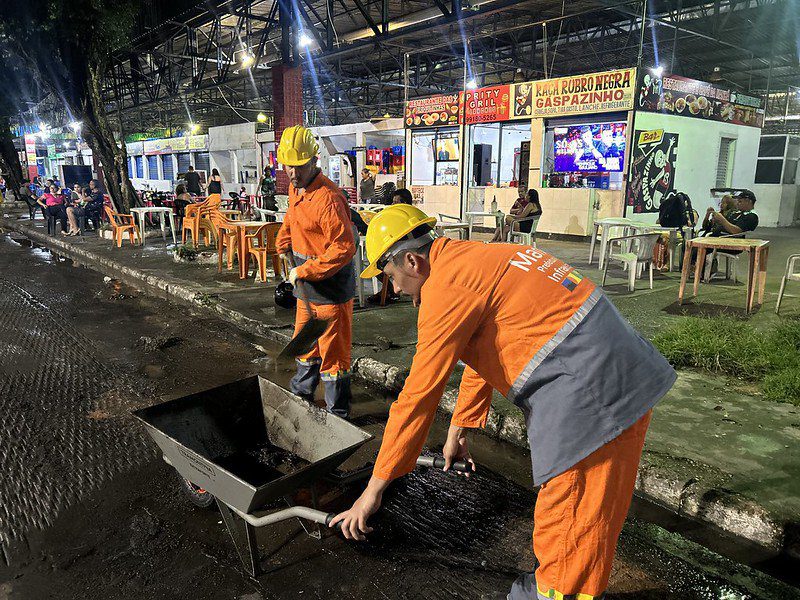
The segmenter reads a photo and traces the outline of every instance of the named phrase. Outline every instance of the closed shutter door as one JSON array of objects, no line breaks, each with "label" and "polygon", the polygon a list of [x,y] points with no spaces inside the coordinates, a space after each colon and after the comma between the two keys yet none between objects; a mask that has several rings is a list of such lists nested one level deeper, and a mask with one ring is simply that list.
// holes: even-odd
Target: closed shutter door
[{"label": "closed shutter door", "polygon": [[720,141],[720,148],[716,176],[716,188],[727,188],[731,186],[732,172],[735,144],[735,138],[727,138],[723,137]]},{"label": "closed shutter door", "polygon": [[156,155],[147,156],[148,160],[148,179],[153,180],[159,179],[158,172],[158,156]]},{"label": "closed shutter door", "polygon": [[174,181],[173,155],[169,154],[170,155],[163,155],[162,160],[163,178],[166,180]]},{"label": "closed shutter door", "polygon": [[183,174],[187,172],[191,162],[190,153],[177,153],[178,173]]},{"label": "closed shutter door", "polygon": [[144,178],[144,164],[143,155],[135,156],[136,160],[136,178]]},{"label": "closed shutter door", "polygon": [[210,158],[208,152],[200,152],[195,154],[195,166],[197,170],[204,170],[208,174],[210,171]]}]

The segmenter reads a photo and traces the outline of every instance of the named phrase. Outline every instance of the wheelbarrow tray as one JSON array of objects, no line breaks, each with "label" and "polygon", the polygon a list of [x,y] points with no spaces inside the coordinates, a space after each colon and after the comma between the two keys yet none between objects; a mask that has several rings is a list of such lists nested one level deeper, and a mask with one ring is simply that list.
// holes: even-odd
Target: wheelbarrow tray
[{"label": "wheelbarrow tray", "polygon": [[[230,506],[244,513],[249,513],[312,483],[333,471],[373,436],[348,422],[294,395],[266,379],[255,376],[146,408],[134,412],[161,450],[165,458],[182,476]],[[246,456],[249,451],[269,444],[276,446],[301,458],[309,464],[287,473],[255,472],[254,465],[236,466],[237,457]]]}]

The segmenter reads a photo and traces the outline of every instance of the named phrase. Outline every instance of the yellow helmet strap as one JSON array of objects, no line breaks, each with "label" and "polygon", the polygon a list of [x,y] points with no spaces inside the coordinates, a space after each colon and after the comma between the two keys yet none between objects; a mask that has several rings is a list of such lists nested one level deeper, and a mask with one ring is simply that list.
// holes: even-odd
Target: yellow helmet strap
[{"label": "yellow helmet strap", "polygon": [[415,250],[428,244],[440,236],[432,229],[430,229],[418,237],[413,237],[414,231],[410,232],[403,238],[397,241],[381,258],[376,261],[376,266],[383,271],[388,262],[402,252],[406,251]]}]

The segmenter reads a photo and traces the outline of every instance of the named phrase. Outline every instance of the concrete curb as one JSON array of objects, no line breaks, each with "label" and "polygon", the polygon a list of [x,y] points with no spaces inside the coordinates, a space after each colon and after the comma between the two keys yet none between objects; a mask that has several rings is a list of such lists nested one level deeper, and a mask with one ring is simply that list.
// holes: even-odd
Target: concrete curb
[{"label": "concrete curb", "polygon": [[[635,488],[638,493],[679,514],[710,523],[724,531],[776,551],[783,549],[787,542],[785,532],[789,524],[776,520],[762,507],[745,497],[723,487],[722,474],[714,473],[708,466],[644,451]],[[48,235],[16,221],[0,217],[0,226],[17,232],[44,246],[54,249],[138,288],[145,286],[170,299],[175,299],[218,316],[247,332],[280,343],[288,343],[290,336],[276,328],[225,306],[181,281],[152,274],[125,265],[115,260],[98,255],[76,243]],[[364,355],[353,359],[353,372],[358,378],[389,393],[399,393],[408,371]],[[527,432],[521,415],[500,414],[492,408],[483,434],[528,449]],[[440,404],[440,410],[449,415],[455,407],[458,389],[449,385]]]}]

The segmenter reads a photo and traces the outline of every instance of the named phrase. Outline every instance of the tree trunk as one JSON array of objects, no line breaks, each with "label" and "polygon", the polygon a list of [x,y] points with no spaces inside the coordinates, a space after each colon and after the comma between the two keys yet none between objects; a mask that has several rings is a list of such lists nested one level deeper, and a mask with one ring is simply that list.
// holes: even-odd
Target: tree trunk
[{"label": "tree trunk", "polygon": [[99,68],[95,65],[89,64],[87,67],[89,75],[88,79],[89,85],[87,105],[83,107],[83,125],[88,135],[87,140],[93,151],[97,153],[102,164],[107,190],[118,211],[126,213],[136,204],[137,195],[128,175],[127,153],[123,138],[118,145],[108,118],[101,92],[101,74]]},{"label": "tree trunk", "polygon": [[23,173],[22,168],[17,151],[14,145],[13,138],[8,117],[0,117],[0,169],[6,178],[7,190],[12,190],[15,198],[17,198],[23,182]]}]

